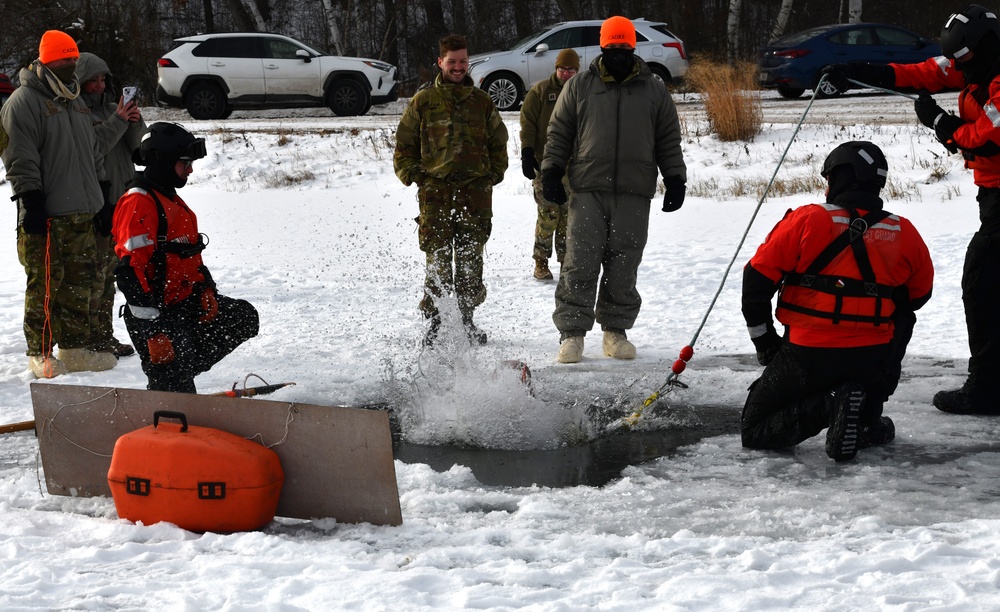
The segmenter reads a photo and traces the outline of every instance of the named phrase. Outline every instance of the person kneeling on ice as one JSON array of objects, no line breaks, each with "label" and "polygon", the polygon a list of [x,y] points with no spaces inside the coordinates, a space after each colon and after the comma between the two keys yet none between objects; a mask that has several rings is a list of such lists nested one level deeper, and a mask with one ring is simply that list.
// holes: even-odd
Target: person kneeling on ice
[{"label": "person kneeling on ice", "polygon": [[122,314],[131,339],[141,358],[149,390],[195,393],[194,376],[206,371],[245,341],[257,335],[259,326],[258,313],[250,303],[219,295],[213,280],[201,257],[208,240],[199,233],[195,214],[175,192],[186,183],[194,161],[206,156],[205,141],[175,123],[159,122],[152,125],[133,154],[134,163],[145,167],[118,202],[114,216],[113,228],[117,254],[121,261],[115,271],[116,281],[127,302]]},{"label": "person kneeling on ice", "polygon": [[[743,271],[742,309],[760,363],[766,367],[761,377],[751,385],[741,419],[742,444],[745,448],[778,449],[795,445],[827,429],[826,452],[834,461],[851,460],[860,448],[891,441],[896,433],[891,419],[882,416],[882,406],[898,384],[901,362],[916,319],[913,313],[930,299],[934,269],[925,243],[910,221],[884,210],[879,194],[886,183],[888,166],[881,149],[869,142],[849,142],[836,147],[827,158],[820,173],[828,181],[826,204],[812,204],[788,211],[770,233]],[[785,327],[784,340],[776,333],[771,315],[771,299],[778,290],[776,316]]]}]

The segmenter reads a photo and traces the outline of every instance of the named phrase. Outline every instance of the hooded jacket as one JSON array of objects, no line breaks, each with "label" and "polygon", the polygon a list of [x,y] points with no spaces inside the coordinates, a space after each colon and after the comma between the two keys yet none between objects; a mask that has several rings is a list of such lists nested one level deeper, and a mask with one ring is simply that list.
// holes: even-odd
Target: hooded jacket
[{"label": "hooded jacket", "polygon": [[[103,157],[98,149],[90,110],[81,99],[67,100],[57,95],[37,73],[48,69],[36,62],[19,71],[20,85],[0,110],[0,121],[9,138],[9,143],[1,156],[14,196],[21,196],[30,191],[41,191],[46,199],[47,216],[64,216],[74,214],[96,214],[104,204],[99,180],[105,179]],[[24,215],[21,209],[19,219]]]},{"label": "hooded jacket", "polygon": [[[106,177],[111,184],[110,200],[113,205],[125,192],[126,184],[134,178],[135,167],[132,161],[132,153],[139,145],[147,125],[141,120],[137,122],[128,122],[116,114],[119,92],[111,88],[110,81],[105,91],[99,94],[81,93],[80,97],[90,109],[99,152],[105,156],[104,161]],[[103,59],[91,53],[80,53],[76,74],[81,85],[92,78],[102,74],[111,75],[108,65]]]},{"label": "hooded jacket", "polygon": [[542,166],[543,175],[555,166],[567,171],[573,192],[598,191],[638,195],[651,199],[657,190],[657,168],[664,177],[677,177],[686,182],[686,167],[682,156],[680,126],[675,106],[665,85],[655,77],[643,60],[637,57],[632,72],[620,84],[601,66],[600,57],[594,60],[586,71],[576,75],[565,84],[556,104],[549,124]]}]

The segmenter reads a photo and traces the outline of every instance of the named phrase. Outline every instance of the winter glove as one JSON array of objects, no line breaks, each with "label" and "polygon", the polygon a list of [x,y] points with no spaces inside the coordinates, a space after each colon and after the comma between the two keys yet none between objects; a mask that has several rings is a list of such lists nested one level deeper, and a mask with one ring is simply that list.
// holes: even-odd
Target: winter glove
[{"label": "winter glove", "polygon": [[930,95],[928,91],[924,90],[919,93],[919,97],[914,103],[914,108],[919,121],[925,126],[933,129],[937,120],[940,115],[944,114],[944,110],[938,105]]},{"label": "winter glove", "polygon": [[685,199],[686,191],[686,183],[679,177],[673,176],[664,178],[665,191],[662,209],[663,212],[673,212],[680,209]]},{"label": "winter glove", "polygon": [[48,230],[48,217],[46,213],[46,199],[43,193],[39,190],[31,190],[18,197],[24,209],[24,215],[21,225],[26,234],[45,235]]},{"label": "winter glove", "polygon": [[149,354],[150,362],[157,365],[163,365],[171,363],[175,360],[176,355],[171,340],[166,334],[161,332],[151,337],[147,340],[147,346]]},{"label": "winter glove", "polygon": [[213,320],[217,316],[219,308],[214,289],[210,288],[205,288],[202,292],[200,298],[201,309],[203,313],[199,318],[200,323],[207,323]]},{"label": "winter glove", "polygon": [[536,176],[536,170],[541,169],[535,157],[533,148],[524,148],[521,155],[522,171],[523,175],[530,180],[533,180]]},{"label": "winter glove", "polygon": [[944,145],[949,152],[953,154],[958,152],[958,147],[954,141],[954,132],[965,123],[962,119],[954,115],[947,113],[942,113],[936,121],[935,133],[940,142]]},{"label": "winter glove", "polygon": [[568,198],[562,183],[562,178],[564,174],[563,168],[555,166],[542,173],[542,178],[543,198],[547,201],[562,205],[566,204]]},{"label": "winter glove", "polygon": [[851,87],[850,79],[867,85],[882,88],[893,88],[895,84],[895,70],[887,65],[872,64],[865,62],[851,62],[826,66],[821,72],[827,76],[827,82],[842,93]]},{"label": "winter glove", "polygon": [[777,333],[772,325],[768,324],[766,332],[762,335],[751,339],[755,347],[758,363],[763,366],[767,366],[778,353],[782,345],[782,339]]},{"label": "winter glove", "polygon": [[102,191],[103,201],[103,206],[95,216],[94,221],[95,231],[101,236],[107,237],[111,235],[113,215],[113,205],[110,200],[110,182],[101,181],[100,186]]}]

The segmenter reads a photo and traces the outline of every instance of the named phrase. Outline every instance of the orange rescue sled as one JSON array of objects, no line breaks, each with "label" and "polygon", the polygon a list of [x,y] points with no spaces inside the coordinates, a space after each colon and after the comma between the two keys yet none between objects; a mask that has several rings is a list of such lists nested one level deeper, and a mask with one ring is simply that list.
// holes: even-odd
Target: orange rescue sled
[{"label": "orange rescue sled", "polygon": [[[276,452],[250,440],[215,428],[188,426],[184,413],[169,411],[156,411],[152,425],[121,436],[115,444],[108,479],[119,517],[149,525],[163,520],[192,531],[232,532],[258,529],[273,520],[284,479],[283,471]],[[181,424],[166,423],[159,425],[159,418],[179,419]]]}]

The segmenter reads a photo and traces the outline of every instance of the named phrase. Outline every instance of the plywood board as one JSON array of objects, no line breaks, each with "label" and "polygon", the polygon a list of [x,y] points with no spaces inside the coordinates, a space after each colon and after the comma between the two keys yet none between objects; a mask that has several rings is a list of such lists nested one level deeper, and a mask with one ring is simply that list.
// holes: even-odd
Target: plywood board
[{"label": "plywood board", "polygon": [[113,388],[32,383],[31,392],[46,487],[50,494],[87,497],[112,495],[106,479],[116,438],[152,423],[154,411],[169,410],[185,413],[189,424],[216,428],[259,441],[277,452],[286,475],[277,511],[278,516],[308,519],[329,517],[345,523],[367,522],[378,525],[397,525],[402,523],[394,466],[388,415],[380,411],[272,401]]}]

